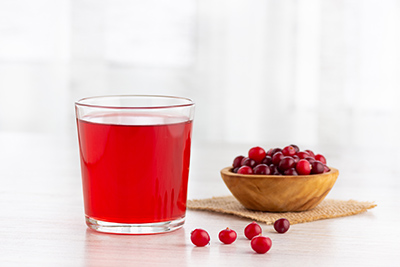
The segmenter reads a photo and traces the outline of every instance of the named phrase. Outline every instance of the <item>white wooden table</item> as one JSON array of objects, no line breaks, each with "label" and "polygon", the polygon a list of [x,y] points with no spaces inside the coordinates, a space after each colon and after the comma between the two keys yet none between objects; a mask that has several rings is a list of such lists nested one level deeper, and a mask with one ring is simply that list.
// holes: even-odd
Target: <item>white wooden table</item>
[{"label": "white wooden table", "polygon": [[[370,150],[366,148],[361,150],[323,147],[314,149],[325,153],[331,165],[340,169],[339,179],[328,198],[374,201],[379,206],[363,214],[340,218],[293,225],[286,234],[276,234],[270,225],[262,225],[264,233],[272,239],[274,245],[267,254],[255,254],[243,234],[243,228],[251,221],[233,216],[199,211],[188,211],[186,223],[182,229],[166,234],[136,236],[101,234],[88,229],[85,225],[81,191],[78,149],[75,136],[67,138],[37,134],[0,133],[0,266],[400,266],[400,203],[400,187],[399,154],[389,149]],[[248,145],[194,144],[192,151],[192,162],[189,186],[189,198],[204,198],[229,194],[219,175],[219,170],[230,164],[235,155],[247,153]],[[203,227],[211,234],[211,246],[200,248],[192,246],[189,238],[191,230]],[[239,239],[232,245],[222,245],[218,240],[218,232],[227,227],[237,230]]]}]

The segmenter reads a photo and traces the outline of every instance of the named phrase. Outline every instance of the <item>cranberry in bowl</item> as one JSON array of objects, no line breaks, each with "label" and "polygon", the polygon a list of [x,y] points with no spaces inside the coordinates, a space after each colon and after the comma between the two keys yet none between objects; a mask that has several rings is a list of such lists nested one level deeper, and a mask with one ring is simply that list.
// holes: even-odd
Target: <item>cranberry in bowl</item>
[{"label": "cranberry in bowl", "polygon": [[[317,154],[310,150],[301,150],[295,145],[290,145],[283,148],[274,148],[267,151],[260,147],[255,147],[250,149],[248,155],[244,156],[239,156],[234,159],[234,164],[221,170],[221,177],[232,194],[243,206],[251,210],[277,212],[305,211],[315,208],[328,194],[336,182],[339,172],[336,168],[328,167],[326,158],[320,154]],[[256,161],[256,165],[251,166],[248,164],[250,160]],[[243,160],[239,163],[239,157]]]}]

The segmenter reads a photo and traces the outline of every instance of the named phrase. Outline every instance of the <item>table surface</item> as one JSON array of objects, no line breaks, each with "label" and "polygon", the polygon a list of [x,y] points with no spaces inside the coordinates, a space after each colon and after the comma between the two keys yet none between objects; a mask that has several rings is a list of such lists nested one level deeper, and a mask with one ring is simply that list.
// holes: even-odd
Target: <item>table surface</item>
[{"label": "table surface", "polygon": [[[325,152],[331,166],[340,169],[339,179],[327,198],[348,200],[375,201],[377,207],[358,215],[293,225],[286,234],[276,234],[270,225],[262,224],[263,233],[272,239],[273,245],[268,254],[255,254],[243,234],[244,227],[252,221],[234,216],[202,211],[188,211],[184,227],[171,233],[152,235],[115,235],[98,233],[88,229],[85,225],[80,178],[79,155],[75,138],[39,134],[17,133],[0,133],[0,266],[7,266],[265,266],[400,266],[398,259],[400,255],[399,204],[400,181],[398,164],[399,154],[389,149],[317,147],[312,149]],[[219,175],[219,170],[228,165],[237,154],[246,154],[249,145],[193,143],[188,199],[230,195]],[[211,235],[211,244],[206,247],[194,247],[190,241],[190,232],[196,228],[205,228]],[[227,227],[237,230],[239,239],[232,245],[222,245],[218,239],[218,232]]]}]

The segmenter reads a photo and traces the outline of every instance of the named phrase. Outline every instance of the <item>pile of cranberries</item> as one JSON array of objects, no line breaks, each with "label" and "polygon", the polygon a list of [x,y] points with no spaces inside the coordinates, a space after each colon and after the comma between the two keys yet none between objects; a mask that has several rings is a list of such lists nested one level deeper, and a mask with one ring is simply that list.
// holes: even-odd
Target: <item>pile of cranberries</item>
[{"label": "pile of cranberries", "polygon": [[309,150],[300,151],[299,146],[291,144],[283,148],[272,148],[266,151],[261,147],[257,146],[250,149],[247,157],[241,155],[236,157],[233,162],[233,172],[240,174],[250,174],[273,175],[302,175],[319,174],[330,171],[326,159],[323,155],[314,153],[313,151]]},{"label": "pile of cranberries", "polygon": [[[246,226],[244,230],[244,234],[247,239],[251,240],[250,245],[251,247],[256,253],[263,254],[269,251],[272,245],[272,242],[270,238],[262,235],[262,227],[254,221]],[[193,244],[199,247],[203,247],[210,244],[210,237],[207,231],[203,229],[196,229],[191,232],[191,240]],[[236,241],[237,237],[237,233],[233,230],[229,228],[220,231],[218,236],[220,241],[225,244],[231,244]],[[284,233],[289,230],[290,224],[288,220],[284,218],[282,218],[274,222],[274,229],[279,233]]]}]

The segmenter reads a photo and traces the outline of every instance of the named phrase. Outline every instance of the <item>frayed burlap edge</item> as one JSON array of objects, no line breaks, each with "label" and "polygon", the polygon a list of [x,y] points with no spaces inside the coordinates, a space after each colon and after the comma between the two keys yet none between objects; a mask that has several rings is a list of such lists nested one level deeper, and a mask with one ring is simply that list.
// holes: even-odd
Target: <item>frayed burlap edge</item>
[{"label": "frayed burlap edge", "polygon": [[278,219],[284,217],[289,220],[291,224],[310,222],[323,219],[327,219],[355,215],[364,212],[377,206],[374,202],[362,202],[354,200],[340,200],[326,199],[319,204],[318,206],[311,210],[300,212],[288,212],[280,213],[255,211],[249,210],[244,207],[232,196],[225,196],[223,197],[215,197],[204,199],[200,199],[188,200],[187,207],[193,210],[202,210],[230,214],[250,219],[268,224],[273,224]]}]

